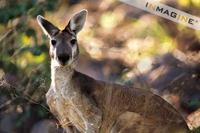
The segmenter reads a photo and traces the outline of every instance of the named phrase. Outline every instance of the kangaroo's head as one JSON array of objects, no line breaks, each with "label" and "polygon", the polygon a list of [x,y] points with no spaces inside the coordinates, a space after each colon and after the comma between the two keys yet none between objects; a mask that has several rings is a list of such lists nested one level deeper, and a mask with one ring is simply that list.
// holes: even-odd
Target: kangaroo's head
[{"label": "kangaroo's head", "polygon": [[79,52],[77,41],[77,34],[83,27],[86,19],[87,11],[85,10],[81,10],[81,11],[75,14],[69,21],[66,27],[62,30],[61,30],[48,21],[43,17],[39,15],[37,16],[37,20],[43,31],[49,37],[50,41],[50,48],[49,52],[50,54],[51,60],[54,65],[62,67],[63,66],[71,66],[77,60]]}]

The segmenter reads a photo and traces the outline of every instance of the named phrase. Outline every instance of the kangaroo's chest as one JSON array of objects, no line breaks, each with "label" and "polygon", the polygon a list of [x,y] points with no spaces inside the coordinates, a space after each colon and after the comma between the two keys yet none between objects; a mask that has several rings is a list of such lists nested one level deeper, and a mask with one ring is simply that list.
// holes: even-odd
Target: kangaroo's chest
[{"label": "kangaroo's chest", "polygon": [[[54,109],[54,113],[55,111],[58,117],[61,122],[67,123],[66,120],[68,120],[68,122],[73,123],[80,131],[84,129],[84,122],[82,119],[82,115],[81,117],[78,104],[80,97],[80,89],[69,80],[71,79],[67,77],[70,76],[63,73],[56,74],[58,75],[55,75],[54,80],[52,80],[51,86],[52,92],[53,94],[51,100],[53,97],[54,101],[50,106],[51,106],[50,108]],[[48,99],[47,100],[48,102]]]},{"label": "kangaroo's chest", "polygon": [[85,128],[84,121],[79,113],[79,110],[77,110],[77,106],[74,104],[73,100],[76,100],[76,98],[73,91],[68,91],[68,90],[70,86],[63,83],[57,86],[58,87],[60,87],[60,90],[57,89],[59,88],[56,88],[56,93],[52,87],[47,94],[50,95],[51,93],[51,96],[47,96],[47,101],[53,100],[52,102],[48,102],[48,106],[49,105],[52,112],[54,112],[61,123],[63,125],[69,126],[67,125],[70,124],[76,125],[76,126],[80,131],[84,129]]}]

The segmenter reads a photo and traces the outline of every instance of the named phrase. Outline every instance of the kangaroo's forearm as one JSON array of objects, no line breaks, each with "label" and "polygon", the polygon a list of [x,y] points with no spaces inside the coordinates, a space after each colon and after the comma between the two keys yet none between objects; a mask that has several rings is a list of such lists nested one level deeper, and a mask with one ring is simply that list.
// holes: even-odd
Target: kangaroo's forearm
[{"label": "kangaroo's forearm", "polygon": [[[75,109],[77,113],[81,118],[84,122],[85,127],[87,132],[89,133],[98,132],[99,129],[101,125],[102,117],[102,113],[100,109],[94,104],[93,103],[91,98],[87,97],[83,94],[82,94],[78,91],[72,91],[74,90],[69,91],[68,89],[67,91],[61,90],[63,91],[62,96],[65,100],[69,102],[71,106]],[[66,92],[68,93],[65,93]]]}]

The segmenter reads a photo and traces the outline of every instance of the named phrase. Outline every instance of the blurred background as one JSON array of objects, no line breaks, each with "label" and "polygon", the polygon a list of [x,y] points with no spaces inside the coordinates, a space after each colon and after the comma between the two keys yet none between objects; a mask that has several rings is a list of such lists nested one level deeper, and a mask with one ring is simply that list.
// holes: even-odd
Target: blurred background
[{"label": "blurred background", "polygon": [[[17,0],[0,0],[0,132],[3,133],[51,133],[63,132],[59,124],[55,117],[51,114],[45,100],[45,95],[50,85],[50,59],[48,53],[48,39],[42,32],[36,21],[36,16],[40,14],[62,29],[67,25],[68,21],[72,14],[84,8],[88,10],[88,15],[86,24],[83,30],[78,34],[78,41],[80,49],[80,53],[79,64],[77,70],[99,80],[148,89],[159,95],[170,103],[183,115],[191,129],[196,133],[200,133],[200,93],[200,31],[194,30],[162,18],[125,4],[117,0]],[[173,7],[189,13],[193,15],[200,16],[200,0],[162,0],[161,2]]]}]

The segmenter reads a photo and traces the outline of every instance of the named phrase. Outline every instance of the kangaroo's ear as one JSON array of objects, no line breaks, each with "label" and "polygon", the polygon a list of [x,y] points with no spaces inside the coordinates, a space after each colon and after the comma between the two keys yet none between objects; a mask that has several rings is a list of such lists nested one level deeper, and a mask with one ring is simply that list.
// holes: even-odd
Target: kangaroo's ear
[{"label": "kangaroo's ear", "polygon": [[59,29],[51,23],[45,19],[43,19],[45,18],[40,15],[38,15],[37,18],[37,20],[44,33],[50,37],[51,37],[58,33],[59,31]]},{"label": "kangaroo's ear", "polygon": [[68,24],[65,29],[68,28],[73,32],[75,32],[76,35],[83,27],[84,26],[87,14],[87,10],[84,9],[74,15],[70,20]]}]

